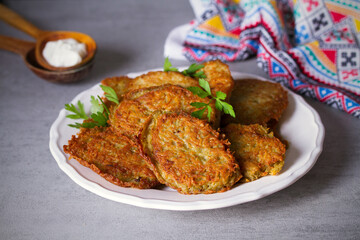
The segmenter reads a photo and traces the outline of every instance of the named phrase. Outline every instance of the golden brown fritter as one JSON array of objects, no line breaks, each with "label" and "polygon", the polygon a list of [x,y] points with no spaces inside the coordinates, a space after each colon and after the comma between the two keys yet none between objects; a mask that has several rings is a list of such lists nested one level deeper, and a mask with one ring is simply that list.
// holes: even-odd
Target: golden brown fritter
[{"label": "golden brown fritter", "polygon": [[[126,76],[116,76],[118,77],[113,77],[107,78],[101,81],[101,84],[107,86],[111,87],[115,91],[119,101],[122,101],[124,95],[127,91],[127,87],[129,83],[132,79]],[[116,105],[116,103],[109,101],[107,98],[103,97],[102,97],[103,102],[105,103],[108,108],[112,107]]]},{"label": "golden brown fritter", "polygon": [[[189,104],[193,102],[199,102],[208,103],[209,99],[205,98],[205,99],[199,97],[193,94],[188,90],[179,86],[171,85],[164,85],[136,90],[130,92],[126,94],[124,100],[112,112],[110,119],[110,125],[114,126],[114,128],[129,136],[135,137],[139,135],[146,122],[156,112],[185,112],[190,114],[198,109]],[[215,107],[213,102],[211,106],[213,110],[211,114],[211,124],[216,124]],[[207,119],[207,111],[205,111],[203,115],[203,119]]]},{"label": "golden brown fritter", "polygon": [[95,172],[107,180],[117,185],[124,187],[130,187],[143,189],[147,188],[151,188],[159,184],[155,176],[148,167],[146,161],[139,155],[139,146],[127,137],[123,135],[116,134],[110,127],[96,127],[91,129],[82,128],[77,136],[73,135],[71,140],[64,147],[64,151],[81,164],[92,169]]},{"label": "golden brown fritter", "polygon": [[[211,100],[207,98],[201,98],[194,94],[190,91],[182,87],[168,84],[159,86],[143,89],[132,91],[125,95],[126,99],[130,99],[138,101],[144,107],[149,110],[153,112],[159,110],[169,112],[178,112],[180,111],[190,113],[199,109],[190,105],[190,103],[195,102],[207,103]],[[210,105],[212,111],[210,117],[210,124],[214,124],[216,119],[215,118],[215,104],[213,101]],[[205,111],[202,119],[207,119],[207,111]]]},{"label": "golden brown fritter", "polygon": [[270,175],[274,175],[278,174],[284,165],[285,151],[286,151],[285,146],[280,140],[275,137],[272,132],[268,132],[268,129],[258,124],[247,125],[235,124],[229,124],[223,129],[226,136],[231,144],[230,148],[239,163],[242,175],[245,176],[240,180],[243,182],[253,181],[263,176]]},{"label": "golden brown fritter", "polygon": [[148,163],[160,182],[184,194],[207,194],[226,191],[232,187],[241,177],[239,166],[227,147],[229,143],[225,140],[220,138],[218,132],[211,128],[211,126],[204,121],[190,116],[186,114],[159,114],[152,119],[144,130],[140,137],[142,148],[144,155],[148,157]]},{"label": "golden brown fritter", "polygon": [[[133,79],[128,83],[127,91],[130,91],[138,89],[152,87],[167,84],[177,85],[186,88],[192,86],[199,86],[197,79],[192,78],[188,76],[184,76],[182,73],[169,71],[170,72],[159,71],[155,71],[144,74]],[[228,66],[224,63],[219,60],[202,63],[205,67],[199,70],[204,72],[206,76],[206,80],[208,81],[214,95],[216,95],[216,91],[221,91],[229,95],[233,89],[234,83],[231,73]]]},{"label": "golden brown fritter", "polygon": [[234,86],[234,81],[231,75],[228,65],[224,63],[219,60],[213,60],[215,61],[211,61],[203,63],[204,66],[205,67],[199,70],[204,72],[206,76],[206,80],[208,81],[212,91],[212,94],[215,95],[217,91],[221,91],[227,94],[227,96],[230,96]]},{"label": "golden brown fritter", "polygon": [[145,124],[151,116],[151,112],[149,111],[138,102],[135,100],[124,99],[126,100],[121,101],[119,105],[111,109],[111,113],[109,117],[109,123],[116,131],[129,137],[134,140],[141,132]]},{"label": "golden brown fritter", "polygon": [[129,85],[128,83],[127,91],[138,90],[136,89],[146,88],[168,84],[177,85],[186,88],[190,86],[198,86],[198,81],[190,77],[186,76],[179,72],[168,72],[159,71],[155,72],[150,72],[137,77],[130,81]]},{"label": "golden brown fritter", "polygon": [[235,86],[230,99],[230,103],[233,107],[237,118],[233,118],[229,116],[222,116],[221,125],[225,126],[230,123],[251,124],[259,123],[265,126],[272,127],[280,118],[283,112],[286,108],[288,104],[287,92],[282,88],[281,84],[253,79],[249,79],[245,80],[239,80],[235,82]]},{"label": "golden brown fritter", "polygon": [[118,77],[113,77],[107,78],[101,81],[101,84],[107,86],[108,86],[114,89],[119,99],[122,99],[123,95],[127,92],[127,87],[129,83],[129,82],[133,79],[126,76],[116,76]]}]

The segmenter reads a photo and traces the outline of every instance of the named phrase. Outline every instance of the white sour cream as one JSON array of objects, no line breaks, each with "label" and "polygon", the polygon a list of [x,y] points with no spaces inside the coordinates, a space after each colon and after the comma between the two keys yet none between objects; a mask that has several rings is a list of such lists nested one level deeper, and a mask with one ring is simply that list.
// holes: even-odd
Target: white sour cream
[{"label": "white sour cream", "polygon": [[55,41],[51,41],[47,42],[44,48],[42,53],[46,61],[51,65],[55,67],[70,67],[80,63],[87,53],[85,44],[81,43],[74,39],[70,38],[66,39],[63,39]]}]

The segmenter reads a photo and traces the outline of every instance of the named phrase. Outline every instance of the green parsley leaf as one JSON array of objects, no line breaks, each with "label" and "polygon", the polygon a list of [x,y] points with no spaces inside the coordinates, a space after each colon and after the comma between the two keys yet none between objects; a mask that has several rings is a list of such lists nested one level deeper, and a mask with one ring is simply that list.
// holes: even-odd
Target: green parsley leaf
[{"label": "green parsley leaf", "polygon": [[199,80],[199,85],[209,94],[207,95],[211,95],[211,91],[209,83],[205,79],[201,78]]},{"label": "green parsley leaf", "polygon": [[204,107],[203,109],[196,111],[193,112],[192,111],[191,116],[201,119],[204,113],[206,108]]},{"label": "green parsley leaf", "polygon": [[[79,123],[69,124],[68,126],[76,128],[92,128],[96,126],[101,126],[106,127],[109,118],[110,112],[108,108],[103,101],[100,96],[95,97],[91,95],[90,103],[91,101],[91,114],[89,118],[84,109],[84,104],[79,101],[77,102],[78,108],[73,104],[65,104],[65,109],[73,113],[66,116],[67,118],[74,119],[85,119],[83,120],[91,119],[91,121],[84,121],[83,123]],[[111,87],[100,85],[100,87],[104,90],[106,98],[110,101],[117,103],[119,103],[116,93]]]},{"label": "green parsley leaf", "polygon": [[197,72],[192,75],[194,78],[199,78],[197,79],[202,78],[206,78],[206,76],[204,72],[202,71],[198,71],[200,72]]},{"label": "green parsley leaf", "polygon": [[225,100],[227,96],[226,94],[220,91],[217,91],[216,94],[216,98],[220,100]]},{"label": "green parsley leaf", "polygon": [[216,109],[220,110],[221,112],[223,109],[223,105],[221,104],[221,100],[216,99],[215,101],[215,105]]},{"label": "green parsley leaf", "polygon": [[165,72],[172,71],[178,72],[179,70],[177,68],[173,67],[169,59],[167,58],[169,57],[166,57],[164,63],[163,67]]},{"label": "green parsley leaf", "polygon": [[200,97],[201,98],[205,98],[209,96],[209,94],[205,91],[199,87],[195,86],[189,86],[191,87],[186,88],[194,94]]},{"label": "green parsley leaf", "polygon": [[235,113],[232,106],[226,102],[221,102],[223,107],[223,111],[227,114],[228,114],[233,117],[235,118]]},{"label": "green parsley leaf", "polygon": [[97,96],[100,101],[101,102],[103,107],[105,110],[104,114],[105,114],[107,118],[108,118],[108,117],[110,113],[109,109],[107,107],[103,101],[99,96]]},{"label": "green parsley leaf", "polygon": [[210,118],[212,110],[210,106],[211,101],[215,101],[215,108],[221,111],[224,111],[225,114],[228,114],[235,118],[235,113],[232,106],[228,103],[224,101],[222,101],[226,99],[227,95],[221,91],[217,91],[215,96],[212,95],[209,83],[204,79],[200,77],[199,81],[199,85],[202,87],[188,87],[187,89],[191,91],[194,94],[199,96],[203,98],[208,97],[212,98],[208,104],[204,103],[195,102],[191,103],[191,105],[197,108],[199,108],[203,107],[203,109],[193,112],[192,116],[200,117],[201,119],[202,115],[200,115],[199,111],[205,110],[206,107],[207,111],[208,109],[207,116],[210,122]]},{"label": "green parsley leaf", "polygon": [[187,70],[187,73],[191,74],[194,73],[204,67],[204,65],[194,63],[192,64],[191,64]]},{"label": "green parsley leaf", "polygon": [[207,104],[207,112],[208,110],[207,115],[209,123],[211,121],[211,117],[212,109],[209,104],[208,106]]},{"label": "green parsley leaf", "polygon": [[78,108],[73,104],[65,104],[65,108],[66,110],[71,112],[75,114],[70,114],[65,117],[67,117],[71,119],[84,119],[84,120],[88,119],[88,117],[85,112],[84,107],[84,105],[79,101],[77,102]]},{"label": "green parsley leaf", "polygon": [[106,118],[102,112],[98,112],[96,113],[91,114],[91,118],[95,121],[97,127],[98,126],[106,126],[107,124],[107,119],[108,121],[107,116]]},{"label": "green parsley leaf", "polygon": [[119,104],[119,100],[115,91],[115,90],[108,86],[100,85],[100,86],[105,93],[105,97],[110,101],[115,102],[113,103]]},{"label": "green parsley leaf", "polygon": [[194,63],[190,65],[189,68],[183,71],[182,70],[182,74],[185,74],[183,75],[188,76],[193,77],[195,73],[199,70],[205,66],[203,65],[201,65],[199,64]]},{"label": "green parsley leaf", "polygon": [[93,128],[98,125],[94,122],[83,122],[81,125],[81,127],[86,128]]},{"label": "green parsley leaf", "polygon": [[74,124],[69,124],[67,125],[74,128],[78,128],[78,130],[81,126],[81,124],[80,123],[76,123]]},{"label": "green parsley leaf", "polygon": [[96,126],[97,126],[95,122],[84,122],[82,123],[68,124],[68,126],[76,128],[78,128],[78,129],[82,127],[83,128],[92,128]]},{"label": "green parsley leaf", "polygon": [[104,108],[102,104],[93,96],[91,96],[91,100],[90,101],[92,105],[91,106],[91,113],[103,112],[104,110]]},{"label": "green parsley leaf", "polygon": [[189,105],[196,107],[197,108],[203,108],[199,110],[194,112],[191,114],[193,117],[197,117],[197,118],[201,119],[206,109],[207,109],[207,116],[209,121],[211,121],[211,117],[212,109],[209,104],[210,104],[210,102],[208,103],[198,102],[194,102]]},{"label": "green parsley leaf", "polygon": [[204,107],[209,105],[207,103],[199,102],[194,102],[189,105],[193,106],[197,108],[199,108]]},{"label": "green parsley leaf", "polygon": [[[190,65],[188,69],[186,69],[181,72],[183,75],[195,78],[206,78],[206,76],[203,71],[199,71],[200,69],[204,67],[204,65],[194,63]],[[164,62],[163,68],[165,72],[171,71],[178,72],[179,72],[179,69],[172,66],[171,62],[170,61],[167,56]]]}]

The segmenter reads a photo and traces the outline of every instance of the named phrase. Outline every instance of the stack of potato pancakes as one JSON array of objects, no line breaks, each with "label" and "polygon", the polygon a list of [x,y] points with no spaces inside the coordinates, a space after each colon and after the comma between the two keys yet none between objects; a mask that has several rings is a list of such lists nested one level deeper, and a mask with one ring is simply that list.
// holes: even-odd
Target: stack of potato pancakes
[{"label": "stack of potato pancakes", "polygon": [[[204,63],[203,71],[214,96],[218,90],[228,95],[227,100],[233,107],[237,118],[222,114],[215,107],[215,102],[208,98],[200,98],[186,88],[199,85],[199,80],[185,75],[180,72],[162,71],[151,72],[134,78],[123,76],[104,79],[101,83],[114,89],[120,101],[118,105],[103,98],[110,111],[108,127],[81,128],[78,134],[73,136],[64,147],[64,151],[83,165],[90,168],[110,182],[123,187],[130,187],[143,189],[159,187],[166,185],[184,194],[207,194],[221,192],[231,189],[236,183],[253,181],[263,176],[278,174],[284,164],[285,152],[285,144],[274,136],[273,129],[288,104],[287,93],[279,84],[252,79],[233,81],[228,65],[217,60]],[[192,117],[190,113],[199,110],[190,104],[194,102],[209,103],[212,110],[210,116],[205,111],[201,119]]]}]

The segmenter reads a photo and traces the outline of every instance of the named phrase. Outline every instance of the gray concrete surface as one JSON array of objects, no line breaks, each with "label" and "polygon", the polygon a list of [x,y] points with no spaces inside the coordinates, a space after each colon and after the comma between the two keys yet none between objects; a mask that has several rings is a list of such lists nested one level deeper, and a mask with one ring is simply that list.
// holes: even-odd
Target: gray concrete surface
[{"label": "gray concrete surface", "polygon": [[[360,120],[354,118],[320,103],[307,99],[308,103],[316,109],[320,115],[326,130],[323,152],[311,171],[290,187],[260,200],[222,209],[204,211],[182,212],[144,209],[111,201],[98,196],[80,187],[59,169],[48,148],[50,127],[61,109],[79,93],[106,77],[159,67],[163,64],[163,47],[165,39],[171,29],[192,19],[193,13],[188,1],[165,0],[141,1],[126,0],[122,1],[70,0],[49,1],[39,0],[15,0],[3,2],[42,29],[51,29],[80,31],[91,35],[99,45],[96,63],[90,76],[82,82],[66,85],[52,84],[39,79],[28,70],[19,56],[0,50],[0,239],[189,239],[360,239]],[[257,68],[254,60],[231,64],[231,69],[265,76],[261,69]],[[31,40],[28,36],[0,22],[0,34]]]}]

